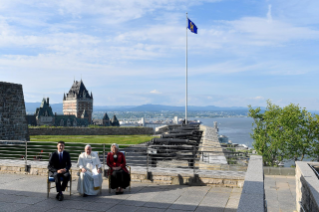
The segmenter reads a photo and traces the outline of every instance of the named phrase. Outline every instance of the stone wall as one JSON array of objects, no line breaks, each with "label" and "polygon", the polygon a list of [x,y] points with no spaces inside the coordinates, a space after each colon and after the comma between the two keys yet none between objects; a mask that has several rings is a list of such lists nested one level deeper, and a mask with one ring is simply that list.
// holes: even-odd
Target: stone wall
[{"label": "stone wall", "polygon": [[301,210],[301,206],[303,207],[305,211],[310,212],[318,212],[319,210],[319,181],[313,170],[309,167],[308,163],[312,165],[317,166],[319,165],[319,163],[312,163],[300,161],[297,161],[296,164],[296,176],[295,174],[296,180],[296,207],[298,212],[303,212],[302,208]]},{"label": "stone wall", "polygon": [[173,125],[163,125],[155,128],[155,134],[161,134],[180,127],[182,126],[179,124],[175,124]]},{"label": "stone wall", "polygon": [[237,212],[264,212],[265,210],[265,205],[264,184],[263,167],[262,156],[252,155],[254,156],[250,156],[247,172],[246,172],[244,184]]},{"label": "stone wall", "polygon": [[68,127],[58,128],[54,127],[50,128],[44,128],[38,127],[40,128],[34,127],[36,128],[29,128],[29,131],[30,135],[152,135],[154,132],[153,128],[145,127],[101,127],[97,128],[79,127]]},{"label": "stone wall", "polygon": [[[189,173],[176,174],[175,172],[152,172],[150,179],[147,175],[146,169],[139,169],[135,167],[131,167],[131,182],[142,182],[153,183],[169,185],[195,185],[193,186],[203,185],[219,187],[226,187],[239,188],[243,187],[243,183],[244,181],[243,177],[227,175],[223,174],[217,175],[199,175],[195,178],[193,174]],[[28,161],[28,165],[30,165],[30,169],[27,171],[25,170],[24,161],[19,161],[7,163],[4,159],[0,164],[0,173],[13,174],[20,174],[48,176],[47,162],[42,161],[38,163]],[[77,173],[79,170],[76,166],[76,164],[72,164],[72,178],[74,179],[78,178]]]},{"label": "stone wall", "polygon": [[29,141],[30,140],[28,131],[28,127],[26,119],[26,114],[24,98],[22,86],[21,84],[16,84],[4,82],[0,82],[0,140],[25,140]]}]

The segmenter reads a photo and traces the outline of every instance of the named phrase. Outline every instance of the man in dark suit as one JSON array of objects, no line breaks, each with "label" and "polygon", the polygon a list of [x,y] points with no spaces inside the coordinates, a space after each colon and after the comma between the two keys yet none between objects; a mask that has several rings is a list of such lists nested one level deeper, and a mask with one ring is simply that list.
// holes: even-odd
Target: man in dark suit
[{"label": "man in dark suit", "polygon": [[[70,179],[70,175],[69,171],[71,167],[71,164],[70,155],[68,152],[64,151],[65,144],[63,141],[59,141],[57,145],[57,147],[58,151],[52,153],[50,158],[49,161],[48,167],[50,174],[51,177],[54,177],[56,185],[56,189],[58,193],[56,197],[60,202],[64,199],[62,191],[65,191],[67,184]],[[62,186],[61,184],[61,176],[63,179]]]}]

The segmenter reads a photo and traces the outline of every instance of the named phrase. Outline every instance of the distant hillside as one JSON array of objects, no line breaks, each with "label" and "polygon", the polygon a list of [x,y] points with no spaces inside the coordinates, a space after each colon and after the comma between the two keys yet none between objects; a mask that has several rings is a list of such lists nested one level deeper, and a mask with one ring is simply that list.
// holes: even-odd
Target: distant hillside
[{"label": "distant hillside", "polygon": [[[138,111],[136,112],[145,111],[151,112],[170,111],[183,111],[185,110],[184,106],[174,106],[162,105],[148,104],[144,104],[146,105],[136,106],[93,106],[93,110],[94,112],[115,111]],[[247,107],[227,107],[207,106],[188,106],[188,110],[191,111],[226,111],[243,110],[247,110]],[[35,112],[37,107],[40,107],[41,103],[39,102],[35,102],[37,103],[25,103],[27,113],[33,113]],[[50,104],[52,108],[54,113],[62,114],[63,110],[63,105],[62,103],[58,103],[56,104]]]},{"label": "distant hillside", "polygon": [[[26,108],[26,112],[30,114],[31,112],[31,114],[35,113],[36,109],[37,108],[41,106],[41,102],[29,103],[26,102],[25,104]],[[62,103],[58,103],[56,104],[50,104],[51,108],[52,106],[53,113],[62,114],[63,110],[63,105]]]},{"label": "distant hillside", "polygon": [[[159,105],[147,104],[145,105],[137,106],[130,109],[130,111],[184,111],[186,107],[182,106],[175,106]],[[225,107],[207,106],[188,106],[188,110],[191,111],[216,111],[243,110],[247,110],[247,108],[241,107]]]}]

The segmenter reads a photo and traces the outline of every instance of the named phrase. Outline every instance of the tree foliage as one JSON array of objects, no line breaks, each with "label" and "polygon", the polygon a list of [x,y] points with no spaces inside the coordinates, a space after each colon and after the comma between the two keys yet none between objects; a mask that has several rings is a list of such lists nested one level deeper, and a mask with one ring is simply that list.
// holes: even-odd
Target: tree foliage
[{"label": "tree foliage", "polygon": [[307,156],[318,158],[319,150],[318,141],[319,131],[318,127],[319,121],[319,115],[313,115],[304,108],[300,108],[299,105],[291,104],[282,108],[277,105],[271,103],[271,101],[267,101],[267,107],[263,114],[260,108],[253,109],[250,105],[249,108],[249,112],[248,116],[254,118],[253,129],[251,136],[254,141],[253,146],[257,153],[263,156],[264,165],[274,165],[279,161],[286,159],[303,160],[307,154]]}]

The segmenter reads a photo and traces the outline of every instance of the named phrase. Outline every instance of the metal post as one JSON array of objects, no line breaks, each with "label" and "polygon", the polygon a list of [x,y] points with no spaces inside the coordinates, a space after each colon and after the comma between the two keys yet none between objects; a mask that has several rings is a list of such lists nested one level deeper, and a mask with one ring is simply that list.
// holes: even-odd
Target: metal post
[{"label": "metal post", "polygon": [[27,141],[25,141],[25,172],[28,172],[29,170],[27,163]]},{"label": "metal post", "polygon": [[193,155],[193,173],[195,177],[195,158],[196,150],[196,146],[194,146],[194,148],[193,152],[194,150]]},{"label": "metal post", "polygon": [[147,152],[147,173],[146,173],[148,177],[149,167],[149,148],[148,146],[146,150]]},{"label": "metal post", "polygon": [[27,141],[25,141],[25,167],[27,167]]},{"label": "metal post", "polygon": [[103,144],[103,172],[104,174],[105,166],[105,144]]},{"label": "metal post", "polygon": [[188,107],[187,109],[188,101],[188,29],[187,31],[188,25],[188,13],[186,13],[186,49],[185,58],[186,56],[185,63],[186,68],[185,73],[185,125],[187,125],[187,113]]}]

